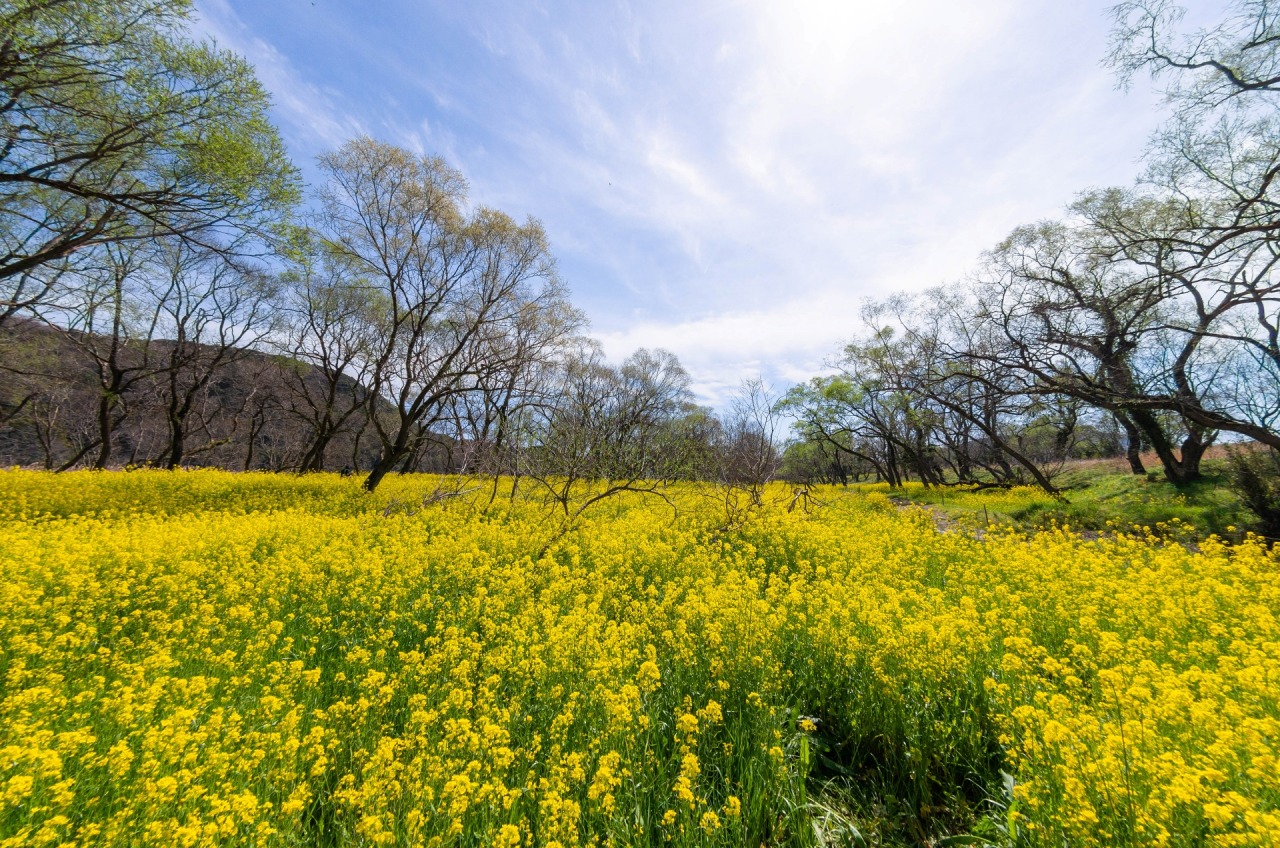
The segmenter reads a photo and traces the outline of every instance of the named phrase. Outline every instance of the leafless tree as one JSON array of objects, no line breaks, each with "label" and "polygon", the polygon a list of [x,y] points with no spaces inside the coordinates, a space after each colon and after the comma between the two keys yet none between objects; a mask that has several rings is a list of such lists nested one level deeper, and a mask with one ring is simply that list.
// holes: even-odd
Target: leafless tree
[{"label": "leafless tree", "polygon": [[365,482],[365,489],[374,490],[385,475],[419,450],[449,413],[451,399],[479,388],[486,378],[507,368],[505,343],[531,309],[546,309],[565,298],[541,225],[532,220],[521,225],[499,212],[484,207],[464,215],[465,181],[438,157],[419,157],[407,151],[368,139],[357,139],[320,159],[328,181],[322,192],[321,232],[335,251],[377,287],[369,296],[374,319],[370,352],[360,370],[367,378],[369,391],[387,402],[392,413],[369,416],[382,452]]},{"label": "leafless tree", "polygon": [[158,319],[157,305],[151,298],[152,292],[141,282],[160,255],[156,247],[138,242],[109,243],[81,253],[75,270],[65,275],[59,296],[51,305],[36,311],[47,325],[58,329],[84,362],[99,395],[93,417],[97,425],[93,468],[106,468],[113,460],[116,431],[131,413],[143,385],[154,375],[151,344]]},{"label": "leafless tree", "polygon": [[765,487],[777,474],[781,460],[779,448],[781,415],[778,406],[779,398],[760,376],[745,380],[730,398],[727,412],[721,419],[716,448],[717,461],[712,479],[723,487],[728,497],[735,499],[739,492],[746,495],[751,507],[762,507]]},{"label": "leafless tree", "polygon": [[208,392],[228,366],[244,358],[271,333],[275,321],[274,280],[269,274],[219,253],[206,251],[175,240],[166,244],[154,271],[148,275],[149,293],[157,310],[155,335],[166,340],[156,356],[156,392],[168,429],[168,443],[160,459],[167,468],[180,468],[192,448],[188,443],[191,417],[201,403],[209,403]]},{"label": "leafless tree", "polygon": [[687,442],[681,438],[680,422],[690,403],[689,377],[673,355],[663,350],[639,350],[616,368],[605,363],[598,349],[589,349],[563,364],[555,402],[532,409],[523,436],[522,473],[540,489],[556,507],[566,527],[597,503],[622,492],[637,492],[664,498],[665,487],[688,472]]},{"label": "leafless tree", "polygon": [[287,367],[285,406],[311,433],[299,462],[299,471],[324,471],[329,446],[341,431],[365,425],[369,405],[378,402],[367,386],[365,369],[372,361],[378,301],[374,296],[377,287],[361,274],[359,268],[320,239],[309,238],[295,251],[293,267],[284,275],[283,329],[276,347],[293,362]]}]

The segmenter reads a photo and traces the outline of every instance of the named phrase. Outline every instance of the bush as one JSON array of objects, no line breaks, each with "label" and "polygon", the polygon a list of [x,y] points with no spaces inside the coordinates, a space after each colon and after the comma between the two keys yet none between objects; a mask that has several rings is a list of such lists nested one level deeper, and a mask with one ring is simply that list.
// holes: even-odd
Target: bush
[{"label": "bush", "polygon": [[1244,503],[1259,519],[1259,532],[1271,540],[1280,540],[1280,454],[1273,449],[1265,448],[1250,449],[1234,447],[1228,450],[1231,485]]}]

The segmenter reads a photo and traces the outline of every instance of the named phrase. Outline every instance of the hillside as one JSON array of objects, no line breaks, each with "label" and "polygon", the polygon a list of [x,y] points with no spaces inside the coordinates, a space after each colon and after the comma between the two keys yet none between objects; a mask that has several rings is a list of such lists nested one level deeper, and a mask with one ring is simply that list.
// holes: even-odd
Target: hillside
[{"label": "hillside", "polygon": [[[299,360],[236,348],[220,356],[214,347],[189,345],[179,366],[173,341],[159,340],[146,345],[125,344],[117,359],[129,382],[112,412],[116,419],[110,467],[164,465],[168,461],[172,437],[170,418],[179,403],[189,401],[183,423],[184,455],[181,465],[188,467],[218,467],[241,470],[289,470],[299,466],[313,430],[308,418],[328,387],[321,372]],[[99,407],[104,394],[101,364],[109,339],[56,329],[30,320],[17,320],[0,329],[0,367],[9,372],[0,384],[0,465],[56,469],[93,463],[99,443]],[[367,467],[377,455],[373,439],[359,438],[366,421],[357,412],[339,427],[326,452],[326,468]],[[366,390],[345,375],[338,382],[339,395],[353,400]]]}]

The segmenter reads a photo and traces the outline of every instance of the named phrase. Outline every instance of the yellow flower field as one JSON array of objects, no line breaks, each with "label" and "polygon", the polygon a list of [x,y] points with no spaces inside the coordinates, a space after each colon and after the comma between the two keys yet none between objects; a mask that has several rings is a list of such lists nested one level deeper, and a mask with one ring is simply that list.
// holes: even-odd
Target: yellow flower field
[{"label": "yellow flower field", "polygon": [[880,493],[819,492],[821,507],[786,511],[787,489],[747,522],[724,530],[723,503],[690,485],[669,504],[637,494],[602,502],[560,538],[537,500],[490,499],[488,489],[422,506],[439,481],[421,476],[389,479],[374,497],[361,494],[356,479],[195,472],[47,473],[0,472],[0,845],[426,845],[449,846],[701,845],[933,844],[948,834],[975,834],[965,845],[1274,845],[1280,842],[1280,562],[1254,540],[1231,548],[1209,539],[1196,552],[1149,537],[1086,541],[1067,533],[940,534],[924,511],[900,512]]}]

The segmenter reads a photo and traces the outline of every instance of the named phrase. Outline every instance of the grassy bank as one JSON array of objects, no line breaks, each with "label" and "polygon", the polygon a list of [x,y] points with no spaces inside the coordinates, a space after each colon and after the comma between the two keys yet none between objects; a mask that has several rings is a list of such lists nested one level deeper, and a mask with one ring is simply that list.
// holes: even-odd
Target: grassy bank
[{"label": "grassy bank", "polygon": [[1184,487],[1174,486],[1155,473],[1141,476],[1124,472],[1110,463],[1079,463],[1060,474],[1054,482],[1061,489],[1062,499],[1055,499],[1037,487],[974,489],[970,487],[925,487],[915,482],[897,490],[884,484],[862,485],[859,490],[881,492],[899,501],[925,505],[966,526],[982,526],[990,522],[1040,529],[1064,525],[1080,530],[1099,532],[1144,532],[1148,528],[1160,535],[1191,539],[1212,535],[1239,542],[1257,520],[1231,489],[1224,460],[1207,461],[1204,478]]}]

